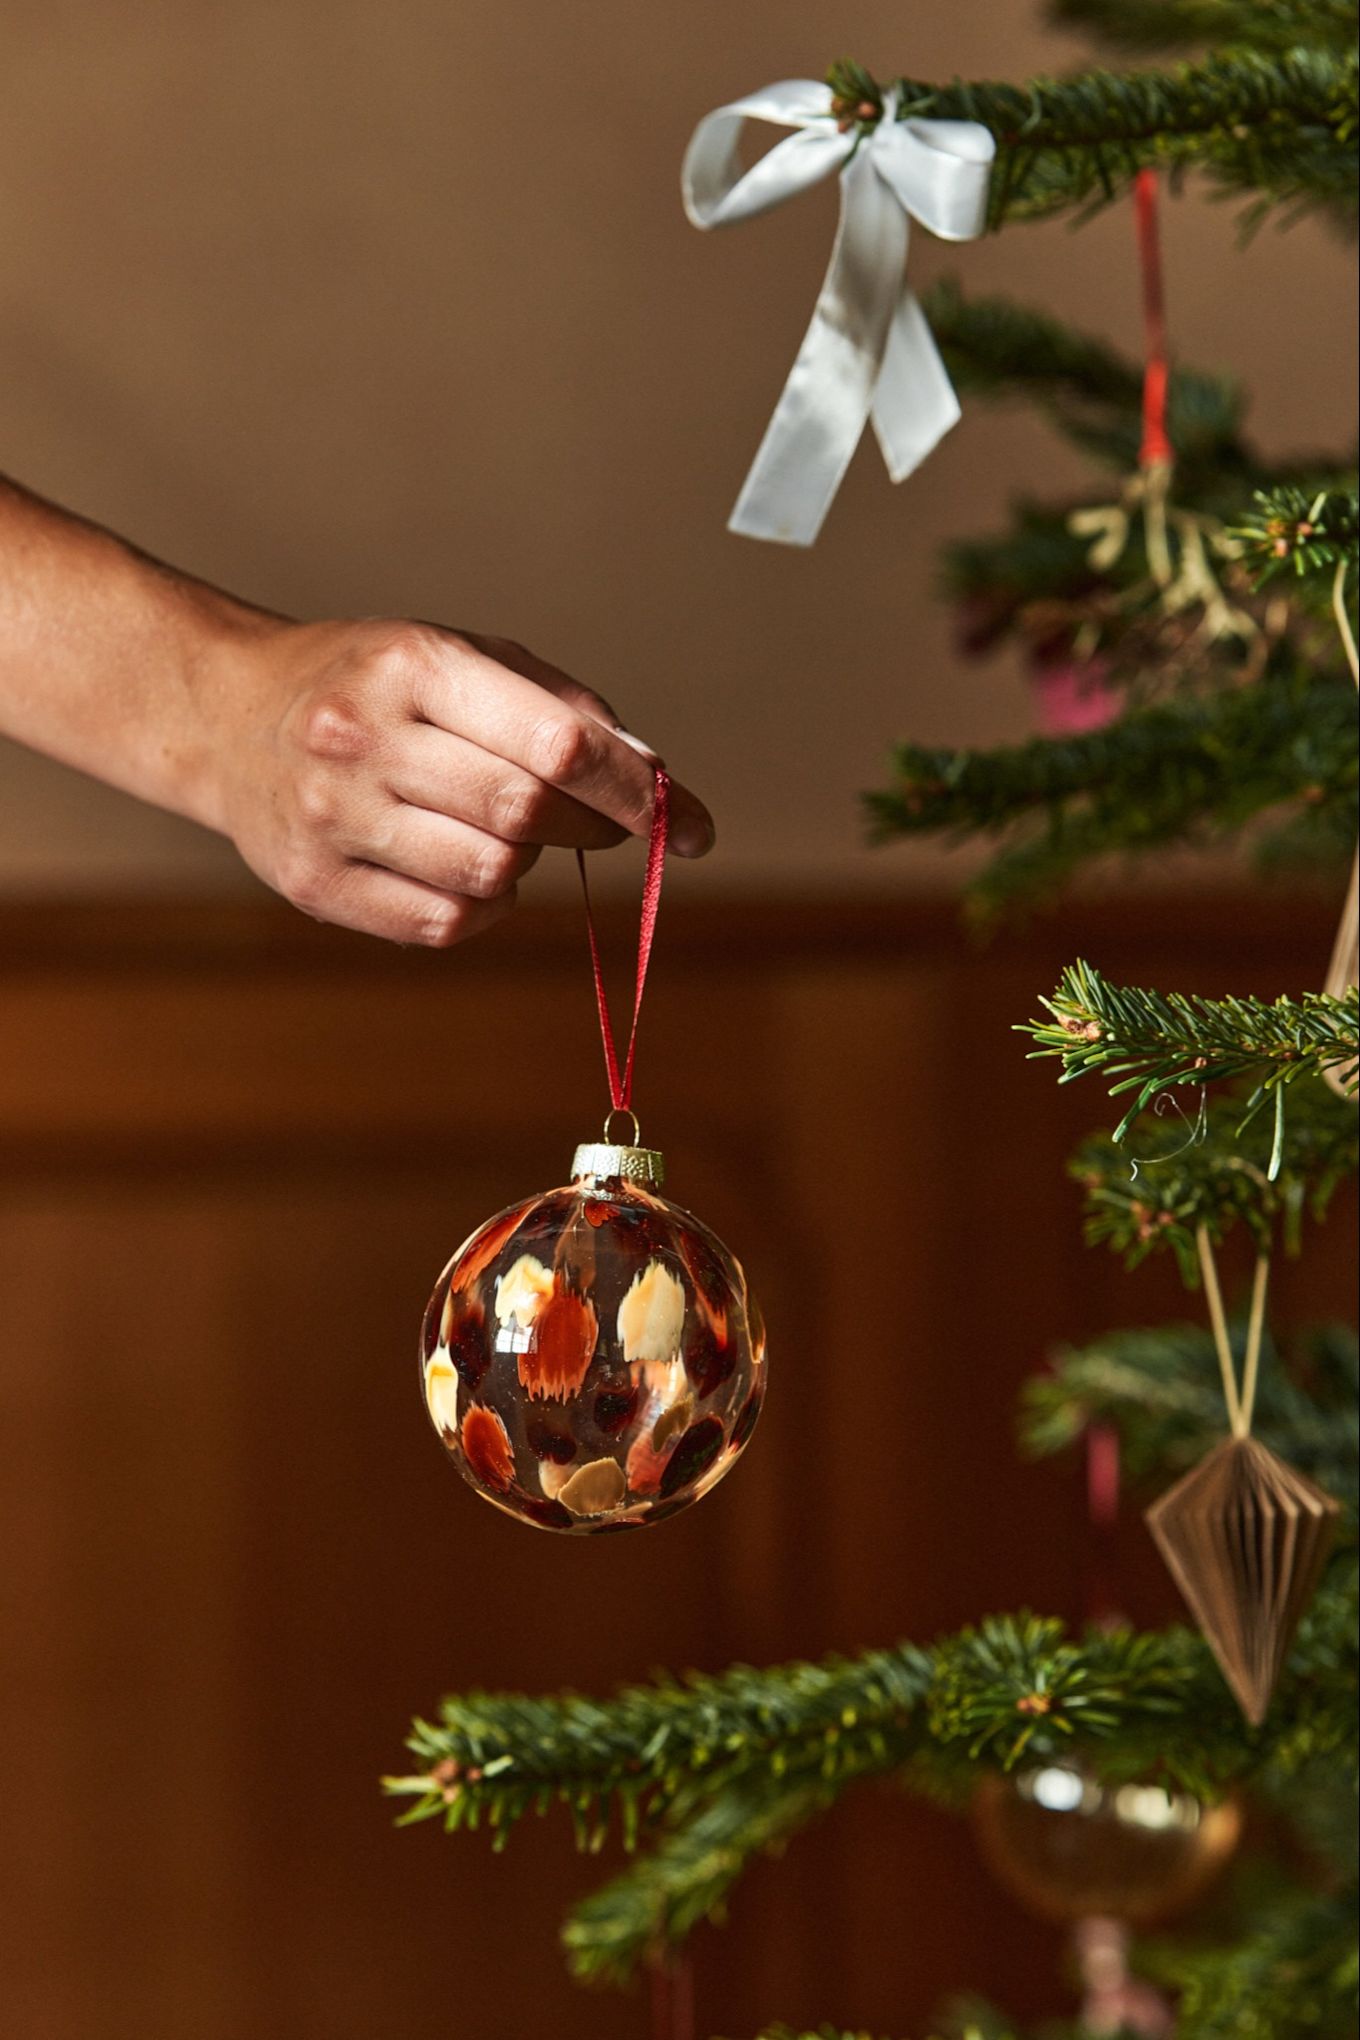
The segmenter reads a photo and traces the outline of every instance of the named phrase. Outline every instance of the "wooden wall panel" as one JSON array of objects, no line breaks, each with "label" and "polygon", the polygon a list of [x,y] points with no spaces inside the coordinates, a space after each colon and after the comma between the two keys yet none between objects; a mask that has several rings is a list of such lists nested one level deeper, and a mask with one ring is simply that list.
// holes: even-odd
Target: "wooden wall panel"
[{"label": "wooden wall panel", "polygon": [[[718,1666],[921,1635],[1017,1601],[1078,1612],[1082,1514],[1072,1474],[1017,1466],[1011,1447],[1015,1387],[1053,1340],[1186,1307],[1164,1270],[1131,1281],[1081,1247],[1064,1152],[1105,1111],[1099,1091],[1056,1093],[1010,1032],[1074,947],[1073,925],[1044,924],[983,955],[967,949],[943,909],[771,910],[669,911],[644,1025],[639,1087],[647,1135],[666,1147],[673,1187],[742,1252],[771,1322],[774,1385],[757,1440],[738,1473],[693,1513],[648,1536],[579,1544],[520,1531],[462,1490],[431,1441],[416,1395],[413,1329],[440,1262],[473,1223],[517,1194],[560,1178],[602,1101],[577,915],[529,914],[461,956],[402,955],[265,908],[5,910],[0,923],[0,1767],[0,2030],[34,2040],[637,2040],[647,2027],[641,1999],[583,1996],[565,1982],[554,1934],[563,1902],[599,1871],[574,1859],[562,1822],[523,1832],[497,1860],[476,1840],[395,1831],[374,1780],[396,1762],[407,1718],[454,1684],[607,1687],[663,1663]],[[974,1984],[1026,2011],[1060,2004],[1055,1943],[991,1890],[962,1824],[887,1793],[850,1803],[738,1894],[729,1930],[696,1943],[700,2032],[753,2033],[768,2015],[908,2031],[944,1992]],[[1156,903],[1088,911],[1079,940],[1113,972],[1218,990],[1307,984],[1327,946],[1326,910],[1207,903],[1172,914]],[[1346,1309],[1351,1277],[1339,1223],[1302,1274],[1284,1277],[1283,1309]],[[1142,1615],[1174,1605],[1131,1524],[1129,1602]]]}]

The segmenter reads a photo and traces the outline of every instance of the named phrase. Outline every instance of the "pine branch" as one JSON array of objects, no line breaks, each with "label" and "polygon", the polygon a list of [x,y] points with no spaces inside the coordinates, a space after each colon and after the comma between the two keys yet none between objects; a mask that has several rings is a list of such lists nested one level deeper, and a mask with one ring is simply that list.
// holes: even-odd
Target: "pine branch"
[{"label": "pine branch", "polygon": [[597,1846],[615,1809],[631,1845],[643,1819],[664,1827],[654,1855],[577,1911],[567,1931],[573,1966],[583,1976],[618,1980],[646,1953],[679,1940],[724,1897],[754,1852],[781,1843],[853,1783],[885,1776],[944,1798],[966,1799],[979,1771],[1081,1756],[1112,1782],[1155,1775],[1209,1797],[1255,1775],[1284,1779],[1321,1760],[1338,1776],[1355,1767],[1355,1573],[1341,1558],[1318,1591],[1265,1728],[1247,1733],[1203,1642],[1180,1628],[1153,1635],[1099,1629],[1071,1639],[1060,1623],[1027,1615],[994,1619],[923,1649],[909,1643],[859,1658],[757,1672],[744,1668],[626,1690],[607,1705],[570,1695],[545,1700],[481,1695],[445,1701],[438,1724],[417,1722],[410,1741],[419,1774],[385,1781],[390,1793],[415,1800],[407,1820],[443,1815],[450,1828],[488,1822],[499,1842],[511,1821],[559,1803],[570,1809],[581,1847]]},{"label": "pine branch", "polygon": [[[945,277],[926,293],[922,303],[953,380],[962,394],[1036,403],[1075,444],[1122,472],[1132,471],[1136,463],[1141,432],[1142,368],[1106,343],[1042,312],[1000,297],[965,298],[955,280]],[[1257,465],[1242,439],[1244,397],[1233,379],[1178,367],[1172,372],[1168,392],[1168,429],[1178,457],[1178,499],[1185,500],[1202,473],[1219,494],[1242,486],[1241,477],[1255,473]]]},{"label": "pine branch", "polygon": [[1259,584],[1290,571],[1297,577],[1324,577],[1329,585],[1340,565],[1355,566],[1360,548],[1360,498],[1355,490],[1313,490],[1291,485],[1255,493],[1253,513],[1233,533],[1244,545],[1247,564]]},{"label": "pine branch", "polygon": [[[1143,365],[1102,340],[1034,307],[999,296],[966,297],[956,278],[945,276],[924,293],[922,303],[955,385],[967,396],[1034,403],[1074,443],[1119,472],[1135,469],[1142,432]],[[1296,489],[1307,505],[1323,488],[1353,497],[1353,467],[1317,455],[1267,460],[1245,435],[1246,396],[1235,378],[1178,364],[1172,367],[1168,387],[1167,429],[1176,455],[1175,497],[1183,507],[1237,516],[1249,490]]]},{"label": "pine branch", "polygon": [[1063,1062],[1062,1084],[1092,1073],[1114,1078],[1109,1095],[1136,1092],[1134,1104],[1112,1137],[1120,1142],[1137,1113],[1163,1092],[1187,1085],[1199,1087],[1232,1078],[1253,1077],[1258,1088],[1248,1102],[1249,1112],[1271,1094],[1281,1101],[1286,1088],[1305,1076],[1354,1066],[1360,1041],[1360,999],[1354,986],[1342,999],[1316,993],[1268,1002],[1253,997],[1213,1000],[1197,996],[1112,986],[1090,965],[1080,961],[1067,969],[1053,999],[1041,1001],[1050,1017],[1020,1027],[1038,1043],[1032,1057],[1056,1056]]},{"label": "pine branch", "polygon": [[1353,687],[1336,675],[1289,663],[1283,647],[1260,683],[1189,694],[1128,711],[1102,728],[1063,738],[1042,737],[990,750],[950,750],[903,744],[894,755],[895,785],[865,796],[873,840],[944,830],[959,836],[986,833],[1000,840],[1001,851],[969,888],[970,905],[979,921],[991,921],[1014,902],[1050,896],[1086,863],[1113,853],[1133,853],[1190,839],[1203,844],[1235,833],[1260,812],[1291,801],[1306,807],[1313,825],[1335,810],[1339,839],[1347,843],[1355,828],[1358,759]]},{"label": "pine branch", "polygon": [[[1099,69],[1062,80],[1036,78],[1026,85],[963,83],[945,87],[897,79],[898,117],[974,119],[992,130],[998,151],[989,207],[989,223],[1040,218],[1110,202],[1147,165],[1200,168],[1225,191],[1258,193],[1257,214],[1283,202],[1296,209],[1319,204],[1352,217],[1354,208],[1357,73],[1354,55],[1301,47],[1265,54],[1246,49],[1225,50],[1162,72],[1119,74]],[[860,105],[882,108],[883,89],[860,65],[848,62],[833,66],[828,78],[847,119]]]},{"label": "pine branch", "polygon": [[[1061,1348],[1046,1371],[1027,1382],[1022,1397],[1020,1433],[1023,1448],[1036,1459],[1075,1449],[1093,1423],[1109,1423],[1119,1432],[1124,1469],[1134,1481],[1165,1483],[1196,1464],[1225,1431],[1219,1365],[1208,1329],[1197,1324],[1113,1331],[1085,1348]],[[1310,1386],[1307,1394],[1269,1349],[1262,1367],[1253,1430],[1267,1444],[1354,1511],[1358,1495],[1354,1415],[1360,1373],[1355,1332],[1339,1325],[1312,1333],[1302,1344],[1295,1368]],[[1245,1340],[1245,1320],[1232,1327],[1235,1354],[1240,1361]]]},{"label": "pine branch", "polygon": [[606,1704],[571,1695],[547,1700],[518,1695],[462,1695],[445,1702],[437,1725],[418,1720],[408,1743],[423,1767],[418,1776],[387,1781],[390,1791],[417,1799],[412,1819],[442,1814],[450,1830],[488,1818],[499,1827],[557,1799],[572,1809],[579,1843],[588,1847],[600,1837],[616,1804],[628,1839],[643,1820],[690,1799],[698,1781],[707,1797],[759,1770],[782,1792],[801,1785],[820,1787],[873,1768],[891,1768],[896,1750],[909,1748],[916,1735],[915,1712],[931,1683],[932,1660],[912,1644],[849,1661],[834,1659],[758,1672],[740,1665],[717,1677],[699,1675],[626,1689]]},{"label": "pine branch", "polygon": [[644,1959],[680,1944],[702,1920],[721,1920],[725,1897],[756,1855],[774,1850],[833,1803],[851,1779],[843,1776],[831,1784],[771,1792],[766,1781],[737,1783],[720,1791],[684,1825],[661,1837],[650,1853],[636,1857],[624,1873],[577,1905],[567,1919],[562,1936],[573,1976],[587,1984],[626,1983]]},{"label": "pine branch", "polygon": [[1180,1994],[1176,2031],[1185,2040],[1354,2040],[1360,2008],[1360,1972],[1355,1939],[1357,1892],[1353,1885],[1337,1892],[1276,1894],[1246,1937],[1231,1947],[1192,1952],[1176,1947],[1149,1965],[1153,1974],[1173,1983]]},{"label": "pine branch", "polygon": [[1321,47],[1343,55],[1355,38],[1356,10],[1352,0],[1049,0],[1045,15],[1055,28],[1085,30],[1110,47],[1146,53],[1182,48],[1237,45],[1275,52],[1300,46]]},{"label": "pine branch", "polygon": [[[1275,1130],[1266,1114],[1242,1124],[1248,1100],[1240,1094],[1214,1099],[1193,1120],[1177,1108],[1173,1124],[1134,1121],[1126,1146],[1100,1135],[1083,1144],[1070,1168],[1086,1191],[1086,1238],[1091,1244],[1110,1244],[1132,1269],[1157,1249],[1173,1251],[1188,1287],[1199,1285],[1196,1233],[1203,1226],[1216,1244],[1240,1224],[1251,1234],[1258,1251],[1299,1252],[1304,1215],[1321,1220],[1337,1187],[1360,1167],[1357,1114],[1353,1105],[1321,1083],[1296,1086],[1276,1153]],[[1175,1102],[1164,1095],[1158,1105]]]},{"label": "pine branch", "polygon": [[736,1785],[781,1801],[801,1790],[820,1796],[858,1779],[904,1771],[939,1791],[966,1789],[980,1764],[1004,1769],[1019,1761],[1088,1748],[1109,1775],[1136,1776],[1149,1766],[1166,1770],[1191,1789],[1212,1793],[1264,1762],[1296,1762],[1317,1748],[1345,1749],[1355,1733],[1345,1676],[1354,1677],[1348,1629],[1353,1583],[1343,1592],[1321,1591],[1302,1660],[1308,1679],[1287,1679],[1268,1730],[1248,1736],[1202,1642],[1179,1628],[1152,1635],[1100,1631],[1070,1640],[1059,1623],[1028,1615],[995,1618],[926,1649],[909,1643],[860,1657],[756,1671],[743,1667],[626,1689],[607,1704],[575,1696],[471,1695],[445,1700],[437,1723],[417,1721],[409,1741],[418,1772],[385,1781],[389,1793],[415,1801],[406,1819],[443,1818],[450,1829],[487,1822],[498,1835],[521,1816],[561,1803],[571,1812],[582,1847],[598,1845],[616,1808],[627,1840],[665,1814],[681,1821]]}]

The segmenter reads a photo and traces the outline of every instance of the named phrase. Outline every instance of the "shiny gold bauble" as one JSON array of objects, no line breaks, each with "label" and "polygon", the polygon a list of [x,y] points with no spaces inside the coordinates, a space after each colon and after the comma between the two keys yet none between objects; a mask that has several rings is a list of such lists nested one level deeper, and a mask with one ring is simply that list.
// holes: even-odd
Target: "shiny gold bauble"
[{"label": "shiny gold bauble", "polygon": [[1067,1924],[1097,1914],[1141,1927],[1190,1909],[1206,1891],[1236,1848],[1242,1825],[1241,1808],[1231,1799],[1212,1806],[1176,1786],[1149,1782],[1102,1784],[1089,1770],[1067,1762],[1035,1765],[1007,1778],[986,1777],[973,1801],[973,1819],[982,1855],[999,1882],[1032,1913]]}]

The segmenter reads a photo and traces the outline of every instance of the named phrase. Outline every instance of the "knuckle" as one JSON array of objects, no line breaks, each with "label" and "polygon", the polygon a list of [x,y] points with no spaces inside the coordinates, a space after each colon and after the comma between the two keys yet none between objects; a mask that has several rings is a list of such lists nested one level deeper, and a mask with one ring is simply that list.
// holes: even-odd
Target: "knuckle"
[{"label": "knuckle", "polygon": [[335,818],[334,790],[327,773],[307,770],[298,777],[294,793],[294,802],[298,818],[308,830],[314,833],[324,833],[333,825]]},{"label": "knuckle", "polygon": [[368,639],[364,663],[368,679],[383,693],[408,693],[418,678],[438,662],[441,650],[449,642],[429,626],[404,619],[392,619],[374,627]]},{"label": "knuckle", "polygon": [[294,848],[282,853],[275,875],[275,881],[281,894],[301,911],[316,918],[323,918],[330,887],[327,867],[319,858],[304,849]]},{"label": "knuckle", "polygon": [[415,941],[428,948],[446,948],[457,942],[466,931],[467,911],[454,900],[443,900],[419,908],[413,913],[410,933]]},{"label": "knuckle", "polygon": [[482,899],[495,899],[514,883],[520,868],[520,859],[513,845],[497,841],[478,853],[473,865],[468,887],[473,896]]},{"label": "knuckle", "polygon": [[302,731],[303,748],[313,756],[330,761],[352,762],[364,755],[370,746],[371,734],[367,723],[355,702],[344,695],[326,695],[311,704],[306,711]]},{"label": "knuckle", "polygon": [[546,804],[541,788],[532,781],[509,779],[496,788],[491,805],[491,826],[494,834],[510,842],[534,841],[543,821]]},{"label": "knuckle", "polygon": [[405,618],[386,619],[379,628],[375,641],[376,654],[380,659],[397,664],[411,664],[427,659],[441,641],[440,633],[427,624]]},{"label": "knuckle", "polygon": [[551,784],[564,785],[574,782],[588,769],[594,751],[588,724],[574,717],[553,716],[544,718],[532,733],[529,748],[531,766],[537,777]]}]

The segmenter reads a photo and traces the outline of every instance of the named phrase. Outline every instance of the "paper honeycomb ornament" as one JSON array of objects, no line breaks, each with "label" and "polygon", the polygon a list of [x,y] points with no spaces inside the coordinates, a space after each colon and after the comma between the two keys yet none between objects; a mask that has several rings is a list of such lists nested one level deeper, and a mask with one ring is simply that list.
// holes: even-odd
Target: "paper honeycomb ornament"
[{"label": "paper honeycomb ornament", "polygon": [[1333,1539],[1340,1507],[1334,1499],[1251,1436],[1229,1436],[1147,1511],[1148,1526],[1247,1720],[1255,1727],[1263,1721],[1304,1610],[1319,1582]]}]

